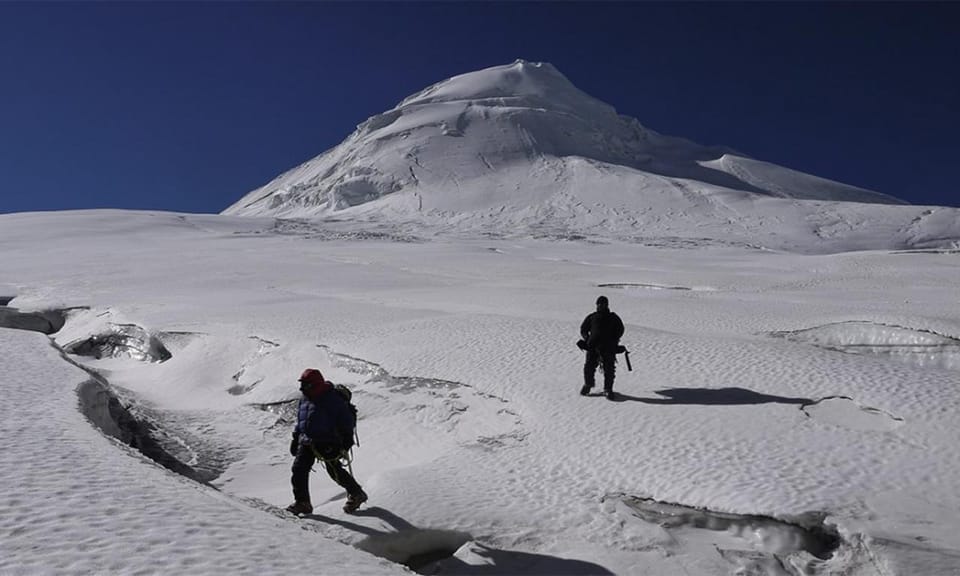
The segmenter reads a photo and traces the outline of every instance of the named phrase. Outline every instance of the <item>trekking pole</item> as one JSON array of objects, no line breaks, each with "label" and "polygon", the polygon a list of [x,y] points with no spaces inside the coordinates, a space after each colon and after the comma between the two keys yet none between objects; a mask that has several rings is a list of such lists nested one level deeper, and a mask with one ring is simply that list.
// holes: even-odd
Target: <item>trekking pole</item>
[{"label": "trekking pole", "polygon": [[630,360],[629,352],[630,351],[625,348],[624,349],[624,354],[628,370],[628,371],[632,371],[632,366]]}]

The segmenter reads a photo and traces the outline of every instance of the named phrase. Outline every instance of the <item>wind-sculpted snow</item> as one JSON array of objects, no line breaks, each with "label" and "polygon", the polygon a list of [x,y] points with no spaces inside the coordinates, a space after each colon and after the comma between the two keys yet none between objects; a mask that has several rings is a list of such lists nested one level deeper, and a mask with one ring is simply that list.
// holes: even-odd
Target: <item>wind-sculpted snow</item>
[{"label": "wind-sculpted snow", "polygon": [[803,411],[809,416],[820,422],[827,423],[856,430],[873,430],[878,431],[891,430],[903,424],[903,419],[878,409],[860,405],[851,398],[838,396],[824,398],[803,407]]},{"label": "wind-sculpted snow", "polygon": [[701,165],[717,169],[730,174],[743,182],[765,191],[773,196],[809,200],[840,200],[852,202],[876,202],[890,204],[906,204],[894,197],[820,178],[757,160],[733,154],[725,154],[719,159],[701,163]]},{"label": "wind-sculpted snow", "polygon": [[[866,325],[824,331],[825,341],[883,346],[960,335],[956,290],[960,277],[954,254],[875,251],[810,256],[728,246],[656,247],[599,236],[573,241],[455,232],[417,231],[425,241],[310,235],[328,224],[312,219],[291,226],[291,233],[269,233],[276,219],[106,211],[0,215],[4,288],[20,311],[65,310],[63,327],[52,335],[0,328],[0,440],[0,534],[0,573],[295,573],[318,562],[335,574],[387,573],[401,569],[387,557],[436,574],[755,574],[764,576],[900,574],[939,576],[955,574],[960,550],[960,499],[953,481],[960,469],[960,380],[956,371],[837,351],[770,335],[857,321]],[[300,373],[309,366],[352,390],[361,415],[351,468],[371,498],[355,516],[342,513],[344,492],[317,469],[310,479],[315,514],[298,520],[281,511],[291,501],[289,444]],[[584,355],[575,345],[582,320],[602,293],[624,321],[634,371],[617,364],[617,401],[579,396]],[[77,388],[92,376],[100,375],[133,419],[146,424],[166,454],[204,474],[214,489],[162,468],[140,452],[101,433],[83,414]],[[109,333],[116,326],[135,326],[159,340],[171,356],[163,362],[143,362],[127,354],[67,357],[54,348]],[[631,498],[677,510],[689,523],[664,529],[625,503]],[[825,238],[856,224],[850,211],[846,219],[770,220],[769,226],[814,225]],[[831,553],[809,544],[791,525],[841,539]],[[598,222],[610,215],[587,201],[576,209]],[[918,222],[918,230],[945,218],[933,212]],[[693,214],[678,212],[660,224],[673,225]]]},{"label": "wind-sculpted snow", "polygon": [[[335,382],[347,384],[353,393],[353,402],[362,408],[359,427],[365,429],[370,420],[406,418],[422,427],[416,453],[404,454],[402,449],[394,453],[393,457],[398,459],[428,456],[436,458],[458,445],[497,449],[521,443],[526,435],[519,415],[501,398],[479,392],[466,384],[428,377],[408,376],[393,376],[377,364],[331,351],[322,347],[331,367],[346,372],[348,380],[342,379]],[[297,398],[284,401],[255,404],[261,408],[277,415],[282,423],[282,435],[295,424]]]}]

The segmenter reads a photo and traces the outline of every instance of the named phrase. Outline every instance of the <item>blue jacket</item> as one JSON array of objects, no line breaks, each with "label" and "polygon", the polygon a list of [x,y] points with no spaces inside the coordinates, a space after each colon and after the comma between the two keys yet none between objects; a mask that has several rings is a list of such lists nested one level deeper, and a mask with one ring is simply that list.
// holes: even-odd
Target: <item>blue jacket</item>
[{"label": "blue jacket", "polygon": [[352,445],[353,433],[356,422],[356,417],[347,403],[339,393],[332,389],[328,389],[311,399],[305,396],[301,397],[298,407],[298,415],[295,430],[298,435],[299,443],[303,445],[331,445],[341,447]]}]

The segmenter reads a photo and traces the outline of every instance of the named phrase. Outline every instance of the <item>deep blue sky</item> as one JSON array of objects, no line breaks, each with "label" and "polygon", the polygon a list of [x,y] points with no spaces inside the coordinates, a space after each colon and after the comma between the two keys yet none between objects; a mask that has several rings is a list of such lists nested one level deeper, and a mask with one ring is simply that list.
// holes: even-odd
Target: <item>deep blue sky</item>
[{"label": "deep blue sky", "polygon": [[658,131],[703,143],[729,145],[757,158],[925,204],[960,205],[960,191],[953,173],[960,157],[960,4],[658,3],[140,3],[0,3],[0,212],[107,207],[217,212],[276,175],[340,142],[364,119],[392,107],[408,95],[446,77],[519,59],[551,62],[578,87]]}]

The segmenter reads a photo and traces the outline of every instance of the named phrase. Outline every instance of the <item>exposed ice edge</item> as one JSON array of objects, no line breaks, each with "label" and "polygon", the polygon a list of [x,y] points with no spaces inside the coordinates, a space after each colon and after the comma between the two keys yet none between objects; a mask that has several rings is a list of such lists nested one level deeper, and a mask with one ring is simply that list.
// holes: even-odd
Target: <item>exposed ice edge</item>
[{"label": "exposed ice edge", "polygon": [[928,329],[867,320],[848,320],[795,330],[770,332],[772,336],[829,350],[848,353],[882,355],[904,362],[927,368],[931,367],[955,370],[960,370],[960,339]]},{"label": "exposed ice edge", "polygon": [[647,523],[657,525],[674,540],[695,539],[699,531],[725,532],[739,547],[724,547],[714,544],[714,549],[728,563],[735,574],[772,574],[795,576],[858,573],[859,567],[868,566],[876,567],[868,541],[861,534],[846,534],[837,526],[829,522],[829,512],[815,511],[784,517],[767,516],[756,514],[738,514],[658,501],[648,497],[619,493],[605,495],[600,501],[625,505],[627,513]]},{"label": "exposed ice edge", "polygon": [[828,513],[819,511],[809,512],[782,518],[757,514],[736,514],[656,500],[652,498],[621,493],[604,495],[600,502],[613,498],[621,500],[646,520],[667,527],[691,526],[712,530],[729,530],[733,525],[746,526],[775,526],[785,531],[796,532],[797,536],[778,540],[776,553],[793,552],[803,549],[820,559],[828,559],[843,541],[835,527],[826,523]]},{"label": "exposed ice edge", "polygon": [[[195,467],[200,460],[196,448],[161,427],[162,415],[138,404],[131,396],[125,403],[120,397],[124,394],[111,385],[101,374],[73,359],[70,355],[102,357],[127,356],[141,361],[160,362],[172,357],[157,337],[140,327],[132,324],[115,325],[113,330],[76,340],[65,346],[59,346],[51,336],[65,327],[71,312],[89,309],[84,307],[23,312],[0,305],[0,327],[39,332],[48,336],[50,345],[56,350],[64,361],[86,372],[90,378],[79,384],[76,390],[80,412],[104,435],[136,450],[157,464],[187,478],[207,485],[222,472],[223,463],[220,458],[205,453],[204,466]],[[165,437],[193,456],[188,463],[174,456],[160,439]]]},{"label": "exposed ice edge", "polygon": [[22,312],[15,308],[6,307],[14,297],[2,297],[0,301],[0,326],[10,328],[38,332],[48,335],[58,332],[66,322],[66,316],[72,309],[58,310],[43,310],[32,312]]},{"label": "exposed ice edge", "polygon": [[130,357],[136,360],[148,362],[163,362],[170,359],[172,355],[157,336],[148,332],[141,327],[133,324],[111,324],[108,331],[76,340],[62,347],[66,353],[81,356],[88,356],[98,359],[106,357]]},{"label": "exposed ice edge", "polygon": [[[175,457],[156,440],[157,436],[165,435],[157,425],[134,415],[135,408],[120,401],[108,382],[98,375],[78,385],[77,390],[80,410],[93,426],[106,436],[134,449],[161,466],[177,474],[216,489],[211,483],[222,471],[210,465],[216,461],[207,461],[206,470],[195,466],[201,460],[195,453],[190,463],[183,463],[180,458]],[[187,450],[193,451],[195,449],[182,441],[177,442]]]},{"label": "exposed ice edge", "polygon": [[[244,362],[238,371],[233,374],[231,378],[236,384],[227,389],[227,392],[232,395],[242,395],[249,392],[262,382],[263,378],[259,378],[250,383],[242,383],[241,381],[248,369],[250,362]],[[248,339],[258,342],[258,348],[256,352],[256,357],[261,357],[265,355],[269,349],[280,347],[278,343],[256,336],[248,336]]]}]

